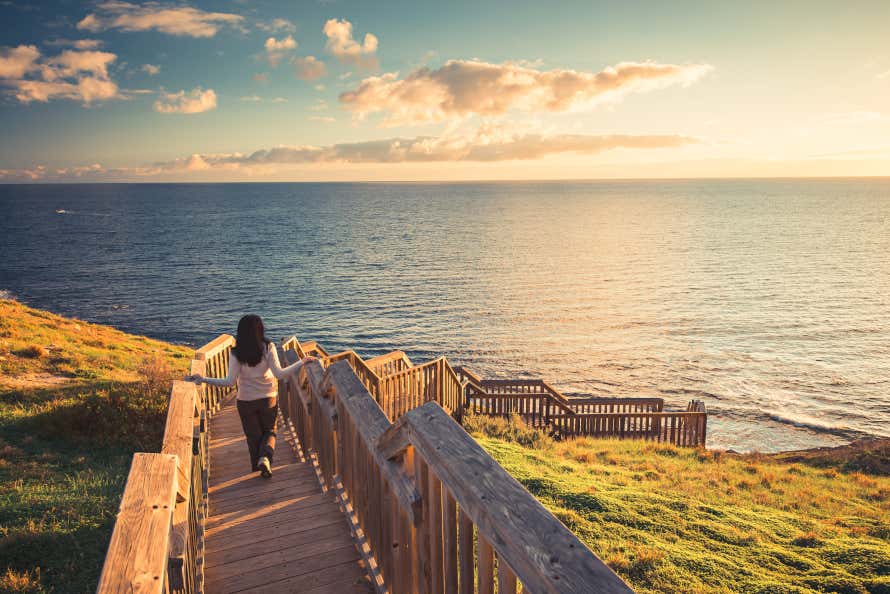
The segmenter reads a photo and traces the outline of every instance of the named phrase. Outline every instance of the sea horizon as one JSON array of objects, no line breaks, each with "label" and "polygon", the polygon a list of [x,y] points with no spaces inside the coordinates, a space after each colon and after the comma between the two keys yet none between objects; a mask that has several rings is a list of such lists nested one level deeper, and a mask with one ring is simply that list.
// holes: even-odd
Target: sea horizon
[{"label": "sea horizon", "polygon": [[[660,396],[675,409],[702,398],[710,410],[709,446],[723,449],[773,451],[842,444],[861,437],[887,435],[886,352],[888,306],[879,296],[890,281],[882,263],[890,205],[885,179],[689,179],[660,184],[637,180],[506,182],[305,182],[24,185],[0,187],[0,203],[9,215],[0,225],[7,239],[1,246],[21,259],[0,265],[0,288],[32,305],[173,342],[196,345],[219,332],[233,332],[237,316],[249,310],[264,315],[275,340],[293,333],[336,350],[352,349],[369,356],[400,348],[419,361],[442,355],[495,377],[542,377],[567,393],[601,396]],[[220,291],[202,311],[197,302],[205,283]],[[832,250],[834,244],[853,245],[870,237],[848,256]],[[164,294],[175,289],[185,298],[167,304]],[[540,353],[533,346],[543,339],[553,353]],[[262,229],[267,241],[252,239],[250,228]],[[835,211],[831,221],[820,215],[830,204]],[[238,288],[227,296],[227,282]],[[242,283],[253,276],[253,289]]]}]

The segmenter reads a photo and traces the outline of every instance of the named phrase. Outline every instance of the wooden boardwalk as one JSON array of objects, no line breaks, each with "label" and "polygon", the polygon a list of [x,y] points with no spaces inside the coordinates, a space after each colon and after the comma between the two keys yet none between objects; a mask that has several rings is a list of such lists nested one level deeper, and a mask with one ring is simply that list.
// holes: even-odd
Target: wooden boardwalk
[{"label": "wooden boardwalk", "polygon": [[216,594],[240,592],[305,592],[315,594],[331,593],[374,592],[346,519],[333,494],[323,492],[312,463],[300,462],[280,422],[272,479],[264,479],[256,472],[249,472],[249,456],[234,401],[230,401],[210,420],[210,454],[209,513],[205,528],[206,547],[205,568],[206,592]]}]

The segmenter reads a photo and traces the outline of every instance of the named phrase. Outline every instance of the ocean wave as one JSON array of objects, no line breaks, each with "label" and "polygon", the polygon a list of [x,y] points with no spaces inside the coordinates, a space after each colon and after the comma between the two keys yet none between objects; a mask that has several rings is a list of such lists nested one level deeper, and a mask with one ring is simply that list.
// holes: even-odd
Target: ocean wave
[{"label": "ocean wave", "polygon": [[0,300],[15,300],[15,298],[14,294],[10,291],[2,289],[0,289]]},{"label": "ocean wave", "polygon": [[786,412],[768,411],[764,412],[765,417],[772,421],[805,429],[818,433],[830,434],[842,437],[851,438],[859,437],[869,435],[866,433],[852,428],[846,425],[840,423],[827,421],[806,415]]}]

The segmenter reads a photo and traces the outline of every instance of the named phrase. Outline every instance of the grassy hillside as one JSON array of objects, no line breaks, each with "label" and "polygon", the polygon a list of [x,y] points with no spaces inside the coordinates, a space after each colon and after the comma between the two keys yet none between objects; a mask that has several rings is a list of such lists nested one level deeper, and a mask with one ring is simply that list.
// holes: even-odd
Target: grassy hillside
[{"label": "grassy hillside", "polygon": [[93,592],[95,587],[133,451],[157,451],[160,445],[170,379],[186,373],[191,350],[25,307],[14,301],[0,300],[0,592]]},{"label": "grassy hillside", "polygon": [[[835,592],[847,594],[890,593],[890,477],[844,470],[848,461],[828,456],[800,456],[798,462],[760,455],[729,455],[640,442],[584,439],[555,443],[534,432],[477,417],[466,424],[484,448],[639,592],[753,593],[768,594],[815,592]],[[875,468],[873,459],[859,467]]]},{"label": "grassy hillside", "polygon": [[[890,486],[887,451],[843,450],[769,457],[729,455],[634,442],[585,440],[557,443],[519,424],[473,417],[466,424],[483,446],[566,524],[640,592],[760,593],[765,594],[814,592],[890,594]],[[11,301],[0,302],[0,592],[92,592],[96,583],[133,451],[159,449],[170,379],[185,374],[191,350],[36,310]]]}]

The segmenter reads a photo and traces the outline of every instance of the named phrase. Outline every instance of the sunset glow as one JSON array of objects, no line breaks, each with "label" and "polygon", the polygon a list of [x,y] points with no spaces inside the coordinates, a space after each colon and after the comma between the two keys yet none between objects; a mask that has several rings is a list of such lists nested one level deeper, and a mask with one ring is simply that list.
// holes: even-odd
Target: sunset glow
[{"label": "sunset glow", "polygon": [[498,4],[317,2],[303,5],[225,1],[190,3],[30,3],[14,0],[0,3],[0,121],[5,136],[0,151],[0,181],[205,181],[396,180],[867,176],[890,176],[890,6],[885,2],[859,2],[855,10],[841,11],[826,1],[731,6],[648,3],[622,7],[588,2],[512,3],[508,11]]}]

